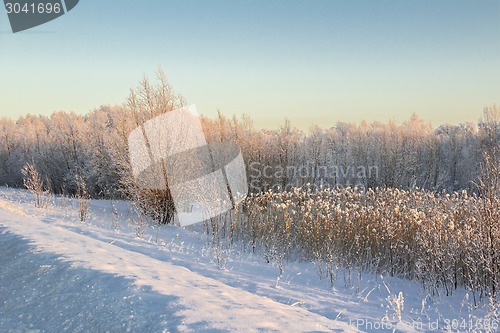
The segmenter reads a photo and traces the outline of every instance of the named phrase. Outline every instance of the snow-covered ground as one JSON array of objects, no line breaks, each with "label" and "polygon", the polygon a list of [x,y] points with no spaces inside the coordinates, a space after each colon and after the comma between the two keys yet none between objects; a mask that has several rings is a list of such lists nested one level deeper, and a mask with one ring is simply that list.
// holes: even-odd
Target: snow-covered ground
[{"label": "snow-covered ground", "polygon": [[476,309],[465,290],[457,290],[453,296],[430,296],[416,283],[395,278],[339,271],[333,291],[328,281],[319,279],[314,263],[287,263],[282,277],[277,279],[280,270],[260,257],[240,251],[238,246],[223,250],[223,265],[218,263],[210,239],[199,224],[184,228],[170,226],[156,227],[137,225],[138,216],[126,202],[112,201],[91,201],[89,217],[86,222],[79,222],[77,202],[57,197],[44,209],[34,208],[33,200],[27,191],[0,188],[0,332],[274,332],[418,332],[465,331],[496,332],[495,313],[486,301]]}]

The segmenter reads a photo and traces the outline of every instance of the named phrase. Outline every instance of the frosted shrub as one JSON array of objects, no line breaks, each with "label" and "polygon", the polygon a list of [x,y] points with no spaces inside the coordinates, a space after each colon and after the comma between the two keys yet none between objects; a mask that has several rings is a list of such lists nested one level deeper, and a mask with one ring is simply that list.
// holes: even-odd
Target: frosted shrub
[{"label": "frosted shrub", "polygon": [[393,318],[398,320],[399,321],[403,320],[402,319],[402,312],[404,309],[404,296],[402,292],[398,292],[400,293],[396,296],[397,295],[392,295],[388,296],[387,300],[390,308],[394,311]]},{"label": "frosted shrub", "polygon": [[47,206],[49,199],[50,191],[48,186],[44,184],[42,178],[37,169],[33,163],[26,163],[23,167],[21,171],[23,176],[23,184],[33,196],[36,208],[43,208]]},{"label": "frosted shrub", "polygon": [[81,177],[78,173],[75,177],[76,187],[77,187],[76,194],[76,198],[78,202],[79,206],[79,213],[80,221],[84,222],[87,218],[89,205],[90,196],[87,190],[86,182],[85,181],[82,176]]}]

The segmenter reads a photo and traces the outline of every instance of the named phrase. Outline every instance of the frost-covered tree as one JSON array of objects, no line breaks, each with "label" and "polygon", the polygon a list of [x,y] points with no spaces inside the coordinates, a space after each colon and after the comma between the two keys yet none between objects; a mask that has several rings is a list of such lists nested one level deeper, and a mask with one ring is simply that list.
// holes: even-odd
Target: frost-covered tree
[{"label": "frost-covered tree", "polygon": [[[145,122],[158,116],[184,106],[184,101],[180,95],[177,95],[169,84],[164,73],[160,69],[157,74],[158,81],[158,85],[152,85],[146,77],[142,80],[138,88],[131,91],[127,103],[127,107],[134,122],[134,127],[129,130],[142,126]],[[163,164],[163,169],[165,188],[145,189],[141,188],[135,181],[129,165],[121,180],[125,193],[135,201],[145,214],[149,215],[156,221],[161,224],[167,224],[172,222],[175,214],[175,208],[165,166]]]}]

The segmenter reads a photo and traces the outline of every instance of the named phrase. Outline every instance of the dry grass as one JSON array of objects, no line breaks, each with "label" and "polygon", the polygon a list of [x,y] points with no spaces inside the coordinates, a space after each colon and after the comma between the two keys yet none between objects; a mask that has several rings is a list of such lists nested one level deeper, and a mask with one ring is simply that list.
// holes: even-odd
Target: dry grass
[{"label": "dry grass", "polygon": [[281,193],[269,192],[249,197],[236,211],[231,213],[227,234],[231,241],[239,241],[248,250],[262,253],[269,262],[276,262],[282,270],[285,260],[312,260],[317,262],[320,276],[329,278],[333,281],[338,267],[367,272],[385,273],[419,281],[432,292],[443,290],[449,295],[459,286],[464,286],[482,296],[496,294],[499,286],[500,222],[500,208],[498,197],[489,198],[470,195],[465,191],[451,194],[435,193],[419,190],[375,189],[364,192],[351,189],[311,191],[308,187]]}]

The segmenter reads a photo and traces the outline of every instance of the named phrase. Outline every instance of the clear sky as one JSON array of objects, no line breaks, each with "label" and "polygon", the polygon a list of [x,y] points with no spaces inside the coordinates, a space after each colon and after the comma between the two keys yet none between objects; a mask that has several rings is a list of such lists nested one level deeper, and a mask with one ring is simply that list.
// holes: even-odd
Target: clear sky
[{"label": "clear sky", "polygon": [[500,102],[500,0],[178,0],[104,0],[82,0],[73,10],[58,19],[24,32],[12,34],[5,9],[0,9],[0,115],[15,118],[27,113],[46,114],[61,110],[83,113],[104,104],[120,104],[124,102],[131,87],[136,87],[144,74],[152,78],[157,67],[163,68],[175,90],[180,93],[203,114],[214,115],[217,109],[228,115],[246,113],[252,117],[257,127],[277,128],[288,117],[295,126],[306,129],[314,123],[324,127],[333,126],[337,121],[358,122],[362,120],[404,121],[414,112],[435,125],[479,120],[484,107]]}]

